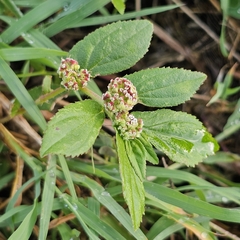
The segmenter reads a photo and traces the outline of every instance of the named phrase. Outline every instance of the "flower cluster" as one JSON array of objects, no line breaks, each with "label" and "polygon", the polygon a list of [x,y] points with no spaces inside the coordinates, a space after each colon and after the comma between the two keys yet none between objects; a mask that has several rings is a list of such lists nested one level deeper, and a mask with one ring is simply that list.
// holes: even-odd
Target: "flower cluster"
[{"label": "flower cluster", "polygon": [[122,138],[126,140],[135,138],[140,136],[140,134],[142,131],[143,123],[142,119],[137,119],[132,115],[128,112],[136,105],[138,100],[137,91],[135,87],[128,79],[124,78],[116,78],[111,80],[108,86],[108,91],[103,94],[104,105],[106,109],[114,114],[113,119],[115,128],[117,129]]},{"label": "flower cluster", "polygon": [[140,137],[140,135],[142,131],[143,126],[143,122],[142,119],[138,119],[133,116],[134,115],[127,113],[129,112],[120,112],[116,114],[115,117],[114,125],[119,132],[122,137],[126,140],[131,139],[133,139],[137,137]]},{"label": "flower cluster", "polygon": [[80,69],[80,66],[77,61],[71,58],[61,59],[61,63],[59,67],[57,72],[58,72],[60,78],[62,78],[62,82],[61,83],[66,89],[71,90],[79,90],[79,88],[88,86],[87,85],[88,81],[90,81],[90,74],[87,69]]},{"label": "flower cluster", "polygon": [[137,102],[137,92],[135,87],[128,79],[124,78],[116,78],[111,80],[108,86],[108,90],[107,92],[103,94],[103,99],[105,103],[105,108],[114,113],[120,112],[123,111],[128,111],[132,109],[133,107]]}]

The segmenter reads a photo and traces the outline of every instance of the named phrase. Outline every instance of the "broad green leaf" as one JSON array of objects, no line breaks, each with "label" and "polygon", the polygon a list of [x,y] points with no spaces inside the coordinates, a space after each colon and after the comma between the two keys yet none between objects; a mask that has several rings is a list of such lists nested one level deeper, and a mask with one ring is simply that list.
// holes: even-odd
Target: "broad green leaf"
[{"label": "broad green leaf", "polygon": [[184,102],[190,98],[196,91],[206,78],[205,74],[198,72],[193,72],[188,70],[173,68],[156,68],[154,69],[150,69],[144,70],[125,76],[128,79],[134,84],[138,92],[139,102],[145,105],[153,107],[164,107],[175,106]]},{"label": "broad green leaf", "polygon": [[152,35],[153,29],[152,24],[146,20],[137,20],[133,21],[124,21],[110,24],[95,31],[76,44],[69,53],[71,57],[77,60],[82,68],[90,69],[92,76],[110,74],[122,71],[129,68],[134,65],[137,61],[141,59],[148,49]]},{"label": "broad green leaf", "polygon": [[117,10],[120,14],[124,14],[125,9],[125,5],[124,0],[112,0],[112,3]]},{"label": "broad green leaf", "polygon": [[85,101],[73,103],[68,105],[57,113],[48,124],[48,127],[43,138],[43,142],[40,151],[40,155],[44,156],[50,153],[63,154],[69,156],[76,156],[82,154],[91,148],[99,132],[103,122],[104,118],[104,112],[102,106],[96,102],[92,100],[85,100]]},{"label": "broad green leaf", "polygon": [[32,233],[33,229],[34,226],[37,219],[37,199],[34,200],[34,206],[33,204],[32,209],[28,214],[16,231],[14,231],[14,233],[7,239],[12,240],[21,239],[25,240],[29,239]]},{"label": "broad green leaf", "polygon": [[200,121],[198,121],[195,117],[183,112],[177,112],[166,109],[149,112],[135,112],[133,113],[135,117],[143,119],[144,124],[143,129],[149,137],[149,141],[158,149],[166,154],[171,160],[182,163],[186,164],[188,166],[193,166],[204,159],[209,155],[213,155],[214,151],[218,150],[218,146],[216,141],[212,137],[205,129]]},{"label": "broad green leaf", "polygon": [[123,190],[123,194],[129,208],[130,213],[132,220],[134,228],[137,229],[139,226],[142,219],[142,215],[144,214],[145,198],[145,193],[143,185],[143,183],[139,177],[137,175],[133,167],[132,167],[128,157],[126,148],[125,147],[124,140],[117,134],[116,138],[117,142],[117,147],[119,159],[119,163],[122,180]]}]

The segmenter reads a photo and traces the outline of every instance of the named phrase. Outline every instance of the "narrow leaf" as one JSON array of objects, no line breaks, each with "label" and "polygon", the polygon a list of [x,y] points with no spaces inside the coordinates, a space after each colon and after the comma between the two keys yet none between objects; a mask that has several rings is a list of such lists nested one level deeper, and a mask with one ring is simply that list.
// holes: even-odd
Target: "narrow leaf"
[{"label": "narrow leaf", "polygon": [[110,24],[95,31],[76,44],[69,53],[71,57],[77,60],[82,68],[90,69],[92,76],[101,75],[105,75],[122,71],[129,68],[134,65],[137,61],[141,59],[148,49],[152,35],[153,27],[149,21],[143,20],[136,20],[134,21],[124,21]]},{"label": "narrow leaf", "polygon": [[61,18],[49,26],[43,31],[46,36],[49,37],[53,36],[62,31],[68,28],[71,28],[74,23],[80,21],[97,11],[105,5],[111,1],[109,0],[87,0],[89,1],[83,0],[78,0],[78,3],[73,6],[74,5],[70,3],[72,1],[69,1],[69,5],[67,1],[66,0],[65,5],[69,6],[69,8],[73,7],[75,11],[71,12],[68,9],[69,13],[69,14]]},{"label": "narrow leaf", "polygon": [[34,59],[50,57],[51,56],[66,56],[67,54],[66,52],[53,49],[39,48],[31,48],[33,47],[25,48],[19,48],[12,47],[14,48],[10,48],[0,49],[0,54],[4,60],[9,61],[18,61]]},{"label": "narrow leaf", "polygon": [[143,128],[148,136],[151,143],[157,148],[161,151],[165,153],[172,160],[178,162],[183,163],[189,166],[193,166],[204,159],[209,155],[213,155],[214,151],[218,150],[218,146],[216,141],[212,137],[205,129],[202,125],[202,123],[192,116],[188,114],[181,112],[177,112],[166,109],[149,112],[135,112],[134,115],[135,117],[143,119],[144,124]]},{"label": "narrow leaf", "polygon": [[123,139],[117,134],[116,138],[117,142],[117,147],[119,158],[120,171],[121,173],[123,189],[123,194],[129,208],[130,213],[132,220],[134,228],[137,229],[139,226],[142,219],[142,215],[144,214],[145,198],[145,193],[143,185],[143,183],[136,174],[134,169],[131,165],[128,157]]},{"label": "narrow leaf", "polygon": [[162,6],[158,7],[141,9],[140,11],[125,12],[123,15],[118,14],[114,14],[103,16],[104,15],[90,17],[83,19],[79,19],[78,20],[71,24],[71,28],[81,27],[88,26],[94,26],[96,25],[105,24],[116,21],[132,19],[139,17],[150,15],[162,12],[169,11],[173,9],[179,7],[176,5],[165,5],[167,6]]},{"label": "narrow leaf", "polygon": [[143,145],[144,149],[145,159],[153,164],[158,164],[159,162],[159,161],[158,157],[153,148],[151,144],[148,140],[148,137],[143,133],[142,132],[140,138],[136,139]]},{"label": "narrow leaf", "polygon": [[33,228],[37,219],[37,199],[35,199],[34,204],[31,211],[29,213],[18,228],[10,237],[9,240],[24,239],[29,239],[31,234],[32,234]]},{"label": "narrow leaf", "polygon": [[125,5],[124,0],[112,0],[112,3],[117,10],[120,14],[124,14],[125,9]]},{"label": "narrow leaf", "polygon": [[35,122],[40,126],[40,128],[44,130],[46,127],[46,123],[40,111],[29,94],[28,92],[13,71],[5,61],[0,57],[0,74],[3,79],[11,91],[22,105]]},{"label": "narrow leaf", "polygon": [[230,127],[230,126],[237,125],[239,126],[240,124],[240,99],[239,99],[236,106],[234,111],[230,116],[228,119],[228,120],[225,126],[224,125],[224,130]]},{"label": "narrow leaf", "polygon": [[146,174],[146,167],[145,154],[144,147],[138,142],[139,141],[135,139],[133,140],[124,142],[125,144],[126,152],[129,160],[136,174],[142,182],[145,178]]},{"label": "narrow leaf", "polygon": [[100,185],[94,180],[90,178],[89,178],[85,175],[78,174],[74,172],[72,172],[72,178],[74,182],[83,184],[85,186],[89,188],[92,192],[94,196],[102,205],[108,209],[111,213],[128,232],[137,239],[142,240],[146,240],[146,237],[141,230],[141,229],[134,230],[134,229],[131,223],[131,219],[129,215],[119,203]]},{"label": "narrow leaf", "polygon": [[235,208],[229,209],[216,206],[213,205],[209,203],[192,197],[190,197],[175,190],[170,189],[162,186],[158,184],[150,182],[144,182],[144,186],[148,195],[149,194],[165,202],[184,209],[186,211],[190,213],[195,213],[204,216],[220,220],[232,222],[240,223],[240,217],[239,219],[240,210]]},{"label": "narrow leaf", "polygon": [[48,0],[43,2],[39,5],[25,14],[25,15],[12,25],[3,32],[0,36],[1,37],[3,42],[8,43],[10,43],[24,32],[28,31],[30,29],[36,24],[40,22],[50,16],[61,8],[67,2],[69,2],[69,0],[62,0],[56,1]]},{"label": "narrow leaf", "polygon": [[96,102],[92,100],[85,100],[85,101],[73,103],[68,105],[57,113],[48,124],[48,127],[43,138],[43,142],[39,153],[43,156],[50,153],[63,154],[69,156],[76,156],[82,154],[91,148],[99,132],[103,122],[104,118],[104,112],[102,106]]},{"label": "narrow leaf", "polygon": [[153,107],[164,107],[175,106],[184,102],[190,98],[196,91],[206,78],[205,74],[198,72],[193,72],[188,70],[172,68],[156,68],[154,69],[150,69],[144,70],[125,76],[128,79],[134,84],[138,92],[139,102],[145,105]]},{"label": "narrow leaf", "polygon": [[48,228],[50,220],[52,209],[53,202],[54,198],[55,189],[56,173],[56,156],[54,155],[48,157],[48,162],[47,171],[44,183],[42,198],[42,203],[40,221],[39,235],[39,239],[45,239],[47,238]]}]

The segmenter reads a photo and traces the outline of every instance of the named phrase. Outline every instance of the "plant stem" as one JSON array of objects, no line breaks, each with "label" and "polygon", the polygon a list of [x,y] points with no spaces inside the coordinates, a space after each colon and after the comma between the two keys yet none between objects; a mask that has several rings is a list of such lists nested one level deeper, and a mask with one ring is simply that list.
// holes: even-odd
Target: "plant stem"
[{"label": "plant stem", "polygon": [[101,105],[104,106],[104,103],[101,97],[102,96],[100,96],[91,90],[87,88],[81,88],[81,91],[97,102]]},{"label": "plant stem", "polygon": [[39,98],[34,102],[38,105],[42,104],[48,100],[51,99],[65,91],[65,89],[61,87],[58,88],[46,94],[39,97]]}]

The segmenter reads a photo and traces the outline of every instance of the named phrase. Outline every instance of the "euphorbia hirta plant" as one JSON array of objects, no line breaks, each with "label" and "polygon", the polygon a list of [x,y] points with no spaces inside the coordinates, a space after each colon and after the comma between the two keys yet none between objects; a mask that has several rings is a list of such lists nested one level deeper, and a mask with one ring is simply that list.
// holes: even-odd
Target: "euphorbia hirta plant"
[{"label": "euphorbia hirta plant", "polygon": [[[134,227],[138,228],[144,213],[145,195],[143,183],[146,173],[146,160],[156,165],[159,161],[154,149],[155,148],[166,154],[171,160],[193,166],[215,152],[218,148],[217,143],[196,118],[186,113],[161,108],[175,106],[188,100],[196,91],[206,78],[205,74],[182,69],[161,68],[147,69],[128,75],[116,78],[111,80],[105,93],[100,94],[94,82],[95,76],[117,73],[129,68],[135,64],[147,52],[153,32],[153,25],[147,20],[134,20],[114,23],[98,29],[80,41],[70,50],[68,58],[62,59],[58,72],[59,76],[62,80],[61,84],[67,90],[79,90],[88,95],[90,99],[70,104],[63,108],[52,118],[44,135],[41,150],[41,155],[54,154],[62,154],[73,157],[84,153],[92,147],[99,133],[105,117],[110,118],[116,131],[116,142],[124,196],[129,208]],[[157,111],[132,112],[133,107],[138,103],[151,107],[158,107]]]}]

